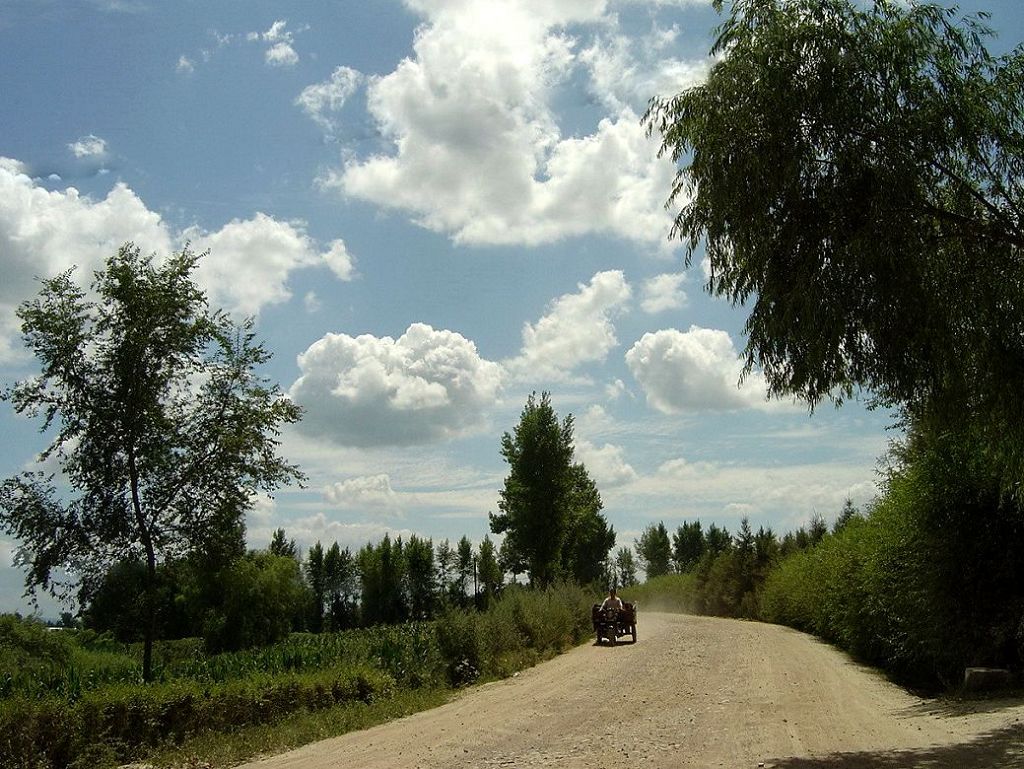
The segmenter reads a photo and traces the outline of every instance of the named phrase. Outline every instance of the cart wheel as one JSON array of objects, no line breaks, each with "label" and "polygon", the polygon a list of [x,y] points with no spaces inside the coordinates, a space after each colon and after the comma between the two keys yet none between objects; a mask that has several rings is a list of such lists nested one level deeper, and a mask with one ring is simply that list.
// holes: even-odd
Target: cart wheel
[{"label": "cart wheel", "polygon": [[637,632],[636,625],[632,625],[631,627],[632,643],[636,643],[637,639]]}]

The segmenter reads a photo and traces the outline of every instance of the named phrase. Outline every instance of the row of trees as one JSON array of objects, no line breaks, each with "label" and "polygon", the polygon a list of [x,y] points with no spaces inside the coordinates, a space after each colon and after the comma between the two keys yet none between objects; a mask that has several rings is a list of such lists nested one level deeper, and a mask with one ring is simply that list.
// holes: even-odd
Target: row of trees
[{"label": "row of trees", "polygon": [[[453,546],[447,539],[438,543],[413,535],[406,540],[386,535],[379,543],[369,543],[355,552],[334,542],[326,548],[318,541],[303,555],[282,529],[277,529],[267,549],[246,552],[240,542],[233,553],[220,553],[216,559],[196,554],[160,565],[157,570],[156,630],[159,638],[204,637],[211,652],[273,643],[293,631],[322,632],[432,618],[449,607],[485,609],[506,583],[494,544],[487,536],[475,547],[466,536]],[[143,640],[143,607],[139,598],[145,594],[145,563],[127,559],[114,565],[97,584],[83,585],[80,595],[84,625],[100,632],[108,631],[125,642]]]},{"label": "row of trees", "polygon": [[[815,513],[808,524],[779,538],[771,528],[760,527],[754,532],[747,518],[743,518],[735,535],[713,523],[704,529],[699,521],[684,521],[671,536],[663,521],[648,525],[633,545],[648,580],[670,574],[692,574],[696,577],[692,609],[699,612],[725,616],[758,618],[760,591],[769,574],[788,557],[815,547],[824,540],[829,531],[823,515]],[[838,533],[861,514],[848,498],[835,517],[832,533]],[[621,579],[620,585],[629,586],[630,582]]]},{"label": "row of trees", "polygon": [[[756,533],[751,533],[748,518],[742,519],[739,533],[734,538],[725,527],[719,527],[713,523],[704,531],[699,520],[690,522],[684,521],[670,537],[664,522],[647,525],[635,543],[635,550],[647,579],[670,573],[691,573],[707,558],[713,559],[733,547],[752,540],[759,551],[786,556],[818,544],[829,531],[825,518],[819,513],[814,513],[807,525],[785,534],[780,540],[770,528],[759,527]],[[848,497],[835,517],[833,532],[838,532],[860,513]],[[620,549],[618,559],[625,557]],[[623,579],[621,584],[630,584]]]}]

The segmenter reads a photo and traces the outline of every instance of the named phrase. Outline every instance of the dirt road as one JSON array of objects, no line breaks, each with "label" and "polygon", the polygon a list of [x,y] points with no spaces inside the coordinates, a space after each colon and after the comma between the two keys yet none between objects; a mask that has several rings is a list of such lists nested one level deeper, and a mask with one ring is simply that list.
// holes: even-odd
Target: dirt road
[{"label": "dirt road", "polygon": [[640,617],[638,644],[609,647],[584,646],[507,680],[471,689],[443,707],[248,765],[244,769],[286,769],[456,767],[749,767],[853,769],[1024,767],[1024,704],[1020,700],[956,705],[914,697],[827,646],[793,630],[755,623],[644,612]]}]

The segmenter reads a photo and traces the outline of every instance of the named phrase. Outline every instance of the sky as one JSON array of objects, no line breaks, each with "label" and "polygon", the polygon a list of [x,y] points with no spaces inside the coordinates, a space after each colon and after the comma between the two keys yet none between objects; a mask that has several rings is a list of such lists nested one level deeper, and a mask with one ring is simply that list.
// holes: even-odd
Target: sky
[{"label": "sky", "polygon": [[[384,535],[482,540],[507,470],[500,455],[501,434],[513,429],[530,392],[549,391],[557,413],[575,416],[576,455],[597,482],[619,546],[630,546],[646,524],[700,519],[735,531],[742,517],[783,534],[819,514],[831,521],[847,497],[862,506],[877,493],[879,460],[896,433],[891,415],[852,401],[837,409],[766,400],[764,378],[756,369],[740,382],[746,309],[706,295],[700,249],[687,268],[682,247],[668,238],[673,211],[664,207],[675,169],[640,125],[647,101],[702,82],[718,17],[707,0],[343,0],[332,2],[97,0],[0,0],[0,382],[6,386],[36,371],[22,344],[14,309],[38,291],[38,279],[73,267],[83,283],[126,240],[160,256],[185,247],[208,252],[195,276],[214,305],[257,320],[257,332],[275,356],[264,372],[305,409],[305,419],[282,434],[282,453],[308,473],[308,483],[256,500],[246,522],[249,546],[264,547],[279,526],[304,549],[318,541],[357,548]],[[0,477],[31,469],[44,443],[37,424],[0,403]],[[960,8],[992,10],[997,52],[1017,46],[1024,33],[1024,12],[1015,0],[970,1]],[[29,611],[14,541],[0,533],[0,611]],[[39,610],[52,616],[60,607],[44,598]]]}]

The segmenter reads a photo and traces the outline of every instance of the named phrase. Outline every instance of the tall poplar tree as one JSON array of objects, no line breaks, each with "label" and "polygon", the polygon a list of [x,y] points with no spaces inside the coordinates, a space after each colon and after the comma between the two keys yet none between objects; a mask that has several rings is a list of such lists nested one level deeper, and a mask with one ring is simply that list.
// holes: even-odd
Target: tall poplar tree
[{"label": "tall poplar tree", "polygon": [[498,503],[500,513],[489,515],[492,533],[507,535],[502,547],[509,547],[509,556],[525,563],[532,584],[542,586],[550,584],[558,575],[570,512],[568,504],[572,481],[573,439],[573,419],[571,415],[560,421],[552,406],[549,393],[545,392],[538,399],[535,392],[530,395],[513,432],[502,435],[501,454],[510,467]]}]

